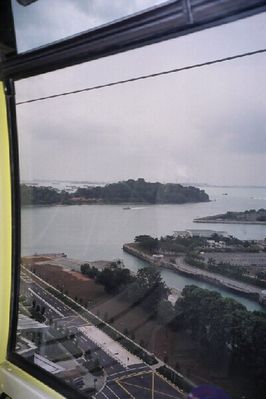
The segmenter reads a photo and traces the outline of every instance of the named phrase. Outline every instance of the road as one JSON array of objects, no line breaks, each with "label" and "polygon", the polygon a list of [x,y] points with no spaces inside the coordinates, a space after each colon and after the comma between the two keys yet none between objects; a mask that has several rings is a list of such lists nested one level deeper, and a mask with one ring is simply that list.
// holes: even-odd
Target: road
[{"label": "road", "polygon": [[89,350],[94,356],[98,358],[99,362],[104,368],[106,378],[104,387],[95,395],[95,399],[127,399],[131,398],[152,399],[179,399],[183,396],[178,389],[159,375],[146,364],[140,360],[138,363],[127,366],[117,359],[113,357],[81,331],[82,327],[90,325],[85,309],[79,313],[64,303],[44,288],[46,283],[38,279],[23,267],[22,279],[24,283],[28,285],[28,292],[38,305],[45,307],[45,316],[49,319],[55,320],[57,328],[62,328],[69,334],[73,334],[78,342],[78,346],[84,353]]},{"label": "road", "polygon": [[128,373],[122,376],[118,376],[115,380],[109,380],[103,390],[96,395],[96,399],[126,399],[131,398],[152,399],[173,399],[180,398],[180,394],[175,386],[170,384],[154,371],[149,369],[145,370],[142,370],[138,372]]}]

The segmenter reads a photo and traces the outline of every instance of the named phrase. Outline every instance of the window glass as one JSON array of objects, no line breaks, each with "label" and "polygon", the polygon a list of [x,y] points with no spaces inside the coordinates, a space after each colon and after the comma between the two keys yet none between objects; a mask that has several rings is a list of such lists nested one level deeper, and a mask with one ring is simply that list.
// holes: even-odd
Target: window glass
[{"label": "window glass", "polygon": [[64,4],[59,0],[38,0],[25,7],[16,0],[12,0],[18,50],[19,52],[23,52],[82,32],[114,21],[165,2],[162,0],[132,0],[128,1],[122,0],[115,0],[111,1],[105,0],[64,0]]},{"label": "window glass", "polygon": [[[26,359],[68,383],[86,395],[93,394],[97,398],[172,398],[195,397],[260,399],[265,391],[266,353],[266,241],[265,120],[265,54],[260,54],[202,68],[86,92],[17,105],[19,140],[22,212],[20,302],[16,352]],[[265,14],[240,22],[25,80],[15,84],[18,102],[83,88],[262,48]]]}]

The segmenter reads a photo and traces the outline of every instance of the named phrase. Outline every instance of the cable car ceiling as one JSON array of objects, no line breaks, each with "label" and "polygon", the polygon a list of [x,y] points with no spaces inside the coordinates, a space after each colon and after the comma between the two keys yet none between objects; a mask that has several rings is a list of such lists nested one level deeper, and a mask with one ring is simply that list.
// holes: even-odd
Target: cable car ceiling
[{"label": "cable car ceiling", "polygon": [[[0,78],[9,77],[19,79],[88,61],[164,40],[180,36],[233,21],[266,11],[266,0],[177,0],[170,1],[98,28],[92,29],[61,41],[17,55],[10,54],[0,65]],[[32,0],[18,0],[26,3]]]}]

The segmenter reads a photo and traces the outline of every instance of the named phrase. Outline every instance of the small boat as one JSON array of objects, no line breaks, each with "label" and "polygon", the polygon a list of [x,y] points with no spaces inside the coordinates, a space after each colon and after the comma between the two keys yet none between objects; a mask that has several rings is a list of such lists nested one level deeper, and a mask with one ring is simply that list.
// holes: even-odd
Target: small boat
[{"label": "small boat", "polygon": [[228,195],[228,193],[224,193],[221,195]]},{"label": "small boat", "polygon": [[128,206],[127,207],[123,207],[123,210],[130,210],[132,208]]}]

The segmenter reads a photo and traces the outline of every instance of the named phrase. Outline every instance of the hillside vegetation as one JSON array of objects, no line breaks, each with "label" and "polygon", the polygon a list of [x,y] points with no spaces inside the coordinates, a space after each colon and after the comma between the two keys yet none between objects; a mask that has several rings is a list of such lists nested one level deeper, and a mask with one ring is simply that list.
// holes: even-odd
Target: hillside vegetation
[{"label": "hillside vegetation", "polygon": [[21,201],[22,205],[39,205],[68,204],[98,204],[102,203],[109,204],[130,204],[134,203],[149,204],[178,204],[196,202],[204,202],[209,201],[209,197],[204,191],[192,186],[186,187],[179,184],[174,184],[170,183],[164,184],[158,182],[152,183],[146,181],[141,178],[137,180],[130,180],[109,184],[103,187],[99,186],[84,188],[79,188],[73,193],[69,193],[63,190],[59,191],[51,187],[33,186],[21,185]]},{"label": "hillside vegetation", "polygon": [[261,223],[265,222],[266,224],[266,209],[260,208],[262,209],[256,210],[254,209],[246,210],[242,212],[237,212],[229,211],[223,214],[219,214],[195,219],[194,222],[209,222],[209,223],[213,222],[232,223],[232,222],[239,223],[255,223],[259,222]]}]

